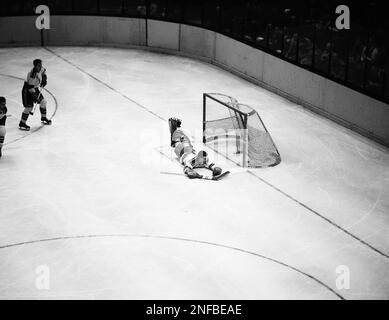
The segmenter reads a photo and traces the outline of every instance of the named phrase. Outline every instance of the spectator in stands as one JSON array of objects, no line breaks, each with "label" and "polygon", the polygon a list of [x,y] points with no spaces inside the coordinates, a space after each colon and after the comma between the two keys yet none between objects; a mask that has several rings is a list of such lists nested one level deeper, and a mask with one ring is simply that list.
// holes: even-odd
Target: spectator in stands
[{"label": "spectator in stands", "polygon": [[320,53],[320,49],[317,49],[319,56],[319,60],[317,61],[318,65],[327,67],[328,65],[329,58],[331,50],[331,43],[329,42],[327,42],[325,47]]},{"label": "spectator in stands", "polygon": [[385,63],[384,48],[381,43],[372,37],[369,39],[368,44],[363,47],[361,55],[361,62],[365,65],[367,77],[367,86],[373,89],[378,90],[383,86],[384,76],[385,70],[384,72]]},{"label": "spectator in stands", "polygon": [[313,45],[312,40],[307,37],[303,37],[300,41],[299,51],[300,63],[303,65],[308,65],[308,66],[312,65]]},{"label": "spectator in stands", "polygon": [[299,40],[299,38],[298,33],[292,33],[294,34],[290,37],[286,37],[285,42],[285,57],[289,59],[294,60],[296,59],[297,47]]},{"label": "spectator in stands", "polygon": [[361,61],[364,62],[368,63],[368,65],[372,66],[376,64],[379,53],[379,49],[377,47],[373,38],[370,38],[367,45],[363,46],[363,47],[361,55]]}]

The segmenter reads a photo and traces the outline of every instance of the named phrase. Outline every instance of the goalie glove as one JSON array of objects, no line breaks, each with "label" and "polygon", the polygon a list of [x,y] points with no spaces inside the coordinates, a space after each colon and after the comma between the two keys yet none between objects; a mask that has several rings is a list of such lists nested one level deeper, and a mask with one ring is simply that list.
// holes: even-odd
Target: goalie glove
[{"label": "goalie glove", "polygon": [[187,165],[184,169],[185,176],[186,174],[190,179],[201,178],[202,178],[202,176],[194,170],[188,166]]},{"label": "goalie glove", "polygon": [[213,171],[212,172],[214,177],[215,176],[219,176],[223,172],[221,168],[216,166],[214,163],[212,163],[208,166],[209,170]]}]

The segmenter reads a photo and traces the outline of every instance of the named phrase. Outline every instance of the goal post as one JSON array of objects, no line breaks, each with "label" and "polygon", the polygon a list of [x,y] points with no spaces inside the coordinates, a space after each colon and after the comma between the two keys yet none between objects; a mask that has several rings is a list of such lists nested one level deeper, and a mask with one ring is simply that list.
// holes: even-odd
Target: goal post
[{"label": "goal post", "polygon": [[239,103],[236,99],[230,96],[218,93],[203,93],[203,143],[216,152],[223,155],[234,162],[243,167],[254,167],[252,168],[275,166],[281,162],[281,157],[267,129],[258,113],[251,107],[247,105]]}]

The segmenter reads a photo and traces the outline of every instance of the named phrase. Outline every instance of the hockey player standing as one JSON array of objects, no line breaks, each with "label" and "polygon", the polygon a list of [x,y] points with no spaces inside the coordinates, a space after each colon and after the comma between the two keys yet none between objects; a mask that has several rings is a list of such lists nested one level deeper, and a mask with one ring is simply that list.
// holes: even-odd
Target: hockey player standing
[{"label": "hockey player standing", "polygon": [[7,113],[6,100],[4,97],[0,97],[0,159],[2,156],[2,149],[5,139],[6,131],[5,124],[6,126]]},{"label": "hockey player standing", "polygon": [[23,130],[30,130],[30,127],[26,123],[30,114],[34,114],[32,112],[34,103],[40,104],[41,119],[42,123],[49,125],[51,124],[51,120],[47,119],[46,115],[47,111],[46,107],[47,103],[41,92],[42,88],[47,85],[47,80],[46,69],[42,67],[42,60],[36,58],[33,62],[33,68],[28,74],[22,90],[22,99],[24,108],[19,125],[19,128]]}]

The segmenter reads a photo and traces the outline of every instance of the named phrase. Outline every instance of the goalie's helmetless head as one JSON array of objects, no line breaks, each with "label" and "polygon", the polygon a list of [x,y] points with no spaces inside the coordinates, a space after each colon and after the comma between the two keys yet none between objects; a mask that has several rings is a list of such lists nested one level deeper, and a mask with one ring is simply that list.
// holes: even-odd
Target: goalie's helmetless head
[{"label": "goalie's helmetless head", "polygon": [[35,59],[33,62],[34,68],[37,72],[41,72],[40,71],[42,68],[42,60],[40,59]]},{"label": "goalie's helmetless head", "polygon": [[5,106],[6,104],[6,98],[4,97],[0,97],[0,104],[1,106]]}]

